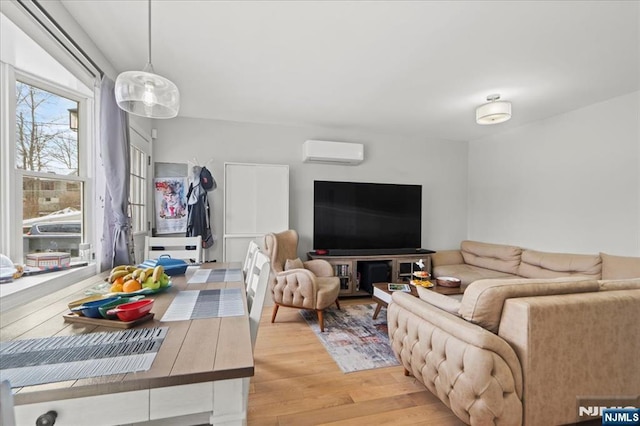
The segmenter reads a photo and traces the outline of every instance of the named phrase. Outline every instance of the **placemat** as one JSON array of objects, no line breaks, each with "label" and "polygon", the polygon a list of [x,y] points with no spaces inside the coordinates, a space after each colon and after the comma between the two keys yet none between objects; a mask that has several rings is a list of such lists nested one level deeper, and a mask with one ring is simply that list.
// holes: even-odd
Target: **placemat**
[{"label": "placemat", "polygon": [[242,272],[240,268],[236,268],[226,269],[222,268],[220,269],[200,269],[194,272],[194,273],[188,281],[188,284],[223,282],[237,282],[243,280]]},{"label": "placemat", "polygon": [[12,388],[115,374],[119,374],[149,370],[168,330],[168,326],[142,329],[131,329],[122,331],[90,333],[78,335],[0,342],[0,381],[7,380],[11,383]]},{"label": "placemat", "polygon": [[243,291],[237,287],[230,289],[193,290],[185,291],[180,291],[176,296],[162,318],[161,322],[199,319],[217,317],[242,316],[244,314]]}]

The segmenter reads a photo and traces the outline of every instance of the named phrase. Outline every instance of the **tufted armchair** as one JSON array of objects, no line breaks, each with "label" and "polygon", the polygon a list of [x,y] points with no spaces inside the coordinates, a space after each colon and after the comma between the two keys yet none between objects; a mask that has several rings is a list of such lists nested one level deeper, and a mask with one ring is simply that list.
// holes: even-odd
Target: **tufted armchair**
[{"label": "tufted armchair", "polygon": [[278,233],[270,233],[265,235],[264,246],[265,251],[270,258],[275,279],[271,281],[271,291],[274,303],[271,322],[274,323],[279,307],[281,306],[312,310],[316,311],[321,331],[324,331],[323,311],[335,302],[339,310],[338,296],[340,289],[339,278],[334,276],[333,267],[327,262],[319,259],[302,262],[297,256],[298,235],[295,230],[288,230]]}]

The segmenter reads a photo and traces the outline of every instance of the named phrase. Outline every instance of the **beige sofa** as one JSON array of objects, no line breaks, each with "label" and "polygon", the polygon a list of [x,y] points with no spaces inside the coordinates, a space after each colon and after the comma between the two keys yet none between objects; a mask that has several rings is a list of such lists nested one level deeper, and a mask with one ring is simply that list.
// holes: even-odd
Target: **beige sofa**
[{"label": "beige sofa", "polygon": [[450,250],[440,251],[431,255],[432,272],[435,277],[442,276],[451,276],[461,279],[463,287],[479,279],[498,278],[550,278],[578,276],[599,279],[616,279],[640,277],[640,258],[634,257],[615,256],[603,253],[595,254],[576,254],[543,252],[509,245],[495,244],[473,241],[462,241],[459,250]]},{"label": "beige sofa", "polygon": [[[598,280],[604,274],[613,277],[640,276],[640,270],[633,269],[640,259],[604,256],[528,254],[516,247],[490,247],[463,242],[462,250],[470,249],[465,257],[450,250],[442,259],[464,258],[468,263],[448,263],[449,267],[458,264],[458,269],[437,269],[448,265],[437,260],[434,273],[444,270],[446,275],[457,275],[470,283],[460,301],[419,287],[419,298],[399,292],[394,293],[388,309],[388,330],[393,351],[404,366],[406,375],[413,375],[468,425],[559,425],[590,419],[579,415],[578,405],[581,397],[640,397],[640,371],[637,367],[637,357],[640,352],[640,278],[611,280]],[[477,260],[480,251],[491,248],[493,255],[491,259]],[[475,279],[488,271],[497,271],[498,279]],[[521,278],[534,272],[542,276],[565,275],[557,278]]]}]

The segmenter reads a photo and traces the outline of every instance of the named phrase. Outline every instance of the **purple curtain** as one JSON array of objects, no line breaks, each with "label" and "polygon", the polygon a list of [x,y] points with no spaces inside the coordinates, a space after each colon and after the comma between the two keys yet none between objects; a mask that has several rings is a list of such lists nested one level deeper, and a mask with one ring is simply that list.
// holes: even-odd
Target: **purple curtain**
[{"label": "purple curtain", "polygon": [[100,96],[101,100],[100,109],[100,142],[101,156],[106,178],[106,183],[102,245],[101,271],[110,269],[117,265],[132,264],[132,260],[130,243],[132,239],[130,221],[128,214],[129,200],[130,160],[130,146],[128,118],[127,113],[119,108],[116,103],[114,89],[115,85],[113,81],[106,76],[102,78]]}]

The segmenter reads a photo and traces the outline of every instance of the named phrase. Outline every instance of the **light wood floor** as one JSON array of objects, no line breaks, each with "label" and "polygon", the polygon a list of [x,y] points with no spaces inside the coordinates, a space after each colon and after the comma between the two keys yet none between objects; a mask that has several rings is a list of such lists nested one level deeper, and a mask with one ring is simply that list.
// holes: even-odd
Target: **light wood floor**
[{"label": "light wood floor", "polygon": [[[344,374],[339,368],[301,316],[297,309],[280,308],[275,324],[270,323],[272,306],[265,306],[259,329],[254,355],[255,361],[255,375],[251,380],[248,408],[248,426],[269,425],[293,425],[297,426],[330,424],[337,425],[463,425],[449,409],[412,377],[404,376],[402,366],[391,367]],[[341,299],[341,306],[356,303],[371,303],[370,299]]]}]

